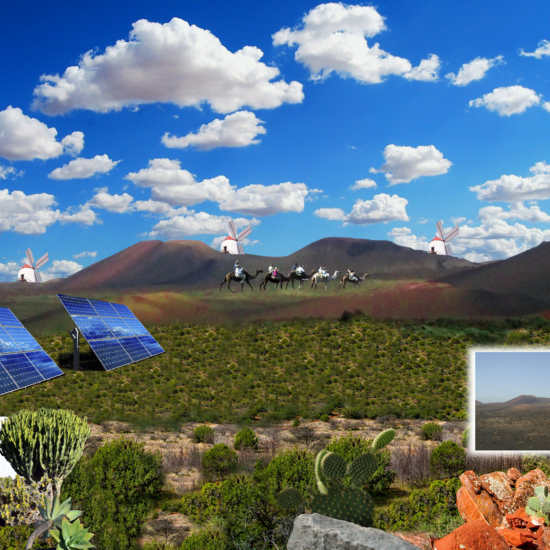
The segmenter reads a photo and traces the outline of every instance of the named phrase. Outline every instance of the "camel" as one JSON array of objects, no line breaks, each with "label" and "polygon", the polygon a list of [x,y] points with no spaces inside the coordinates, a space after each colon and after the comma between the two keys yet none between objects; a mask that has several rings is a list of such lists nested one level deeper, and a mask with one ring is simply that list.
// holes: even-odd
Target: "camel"
[{"label": "camel", "polygon": [[341,272],[336,270],[333,276],[324,277],[319,273],[315,273],[311,279],[312,283],[311,288],[315,287],[317,290],[317,285],[320,281],[325,283],[325,290],[328,289],[328,284],[329,286],[330,281],[335,279],[339,276]]},{"label": "camel", "polygon": [[241,292],[243,292],[245,281],[253,291],[253,288],[249,281],[256,278],[259,273],[263,273],[263,270],[257,269],[254,275],[249,274],[246,270],[243,270],[244,278],[237,278],[234,271],[227,274],[224,280],[220,286],[220,291],[221,293],[222,286],[227,283],[229,291],[234,292],[230,288],[230,281],[241,282]]},{"label": "camel", "polygon": [[289,281],[289,278],[284,276],[282,273],[278,273],[278,278],[276,279],[272,277],[271,273],[266,273],[264,277],[264,281],[260,284],[260,292],[262,289],[262,285],[264,290],[266,290],[266,286],[267,282],[271,282],[275,283],[275,290],[279,284],[281,285],[281,289],[283,289],[283,287],[282,283],[285,282]]},{"label": "camel", "polygon": [[299,275],[295,272],[297,271],[291,271],[289,275],[288,276],[289,280],[288,282],[287,280],[286,288],[288,288],[288,284],[292,281],[292,287],[294,290],[294,280],[296,280],[300,281],[299,287],[297,288],[302,289],[303,289],[303,284],[304,280],[308,280],[312,278],[315,273],[317,273],[317,271],[313,271],[309,276],[305,273]]},{"label": "camel", "polygon": [[343,283],[343,287],[345,290],[346,284],[347,283],[353,283],[353,288],[354,290],[356,285],[360,287],[359,282],[364,282],[369,275],[370,274],[365,274],[361,277],[358,278],[358,282],[357,280],[351,280],[349,274],[346,274],[342,279],[340,283],[339,284],[338,289],[340,289],[340,287]]}]

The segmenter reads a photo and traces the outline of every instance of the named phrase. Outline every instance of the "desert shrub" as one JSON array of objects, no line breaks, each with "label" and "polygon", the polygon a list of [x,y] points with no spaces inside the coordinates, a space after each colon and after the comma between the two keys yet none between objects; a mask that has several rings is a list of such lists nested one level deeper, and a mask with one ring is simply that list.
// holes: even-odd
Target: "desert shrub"
[{"label": "desert shrub", "polygon": [[528,454],[523,456],[521,472],[526,473],[534,469],[539,469],[548,476],[550,473],[550,457],[542,455],[530,455]]},{"label": "desert shrub", "polygon": [[430,465],[432,472],[436,475],[448,477],[454,477],[460,475],[465,470],[466,453],[464,449],[453,441],[445,441],[435,448],[432,452],[430,458]]},{"label": "desert shrub", "polygon": [[414,447],[409,443],[408,447],[399,447],[393,450],[391,454],[391,466],[396,472],[396,478],[402,482],[413,485],[420,486],[432,478],[432,474],[430,466],[430,451],[426,444],[422,443]]},{"label": "desert shrub", "polygon": [[209,426],[202,425],[193,429],[193,434],[192,438],[194,443],[208,443],[213,442],[214,438],[214,429]]},{"label": "desert shrub", "polygon": [[297,427],[300,426],[300,421],[297,417],[293,422],[293,427]]},{"label": "desert shrub", "polygon": [[234,547],[223,530],[209,527],[198,531],[196,531],[184,540],[179,550],[228,550]]},{"label": "desert shrub", "polygon": [[0,521],[2,520],[9,526],[29,525],[41,517],[37,506],[43,506],[45,493],[49,493],[50,481],[46,476],[39,481],[28,484],[23,477],[16,475],[14,479],[8,477],[4,478],[0,478]]},{"label": "desert shrub", "polygon": [[433,481],[428,489],[418,489],[412,492],[406,502],[391,504],[388,509],[375,515],[373,527],[393,531],[411,531],[418,529],[420,525],[431,525],[435,522],[451,524],[460,522],[460,518],[456,503],[456,494],[461,485],[460,479],[454,478],[441,481]]},{"label": "desert shrub", "polygon": [[162,541],[157,539],[153,539],[152,541],[145,543],[141,550],[175,550],[175,547],[167,541]]},{"label": "desert shrub", "polygon": [[142,527],[151,509],[152,502],[159,497],[162,487],[162,456],[157,453],[153,454],[144,450],[144,444],[122,438],[107,444],[100,448],[92,458],[82,458],[64,482],[62,492],[62,500],[71,497],[75,508],[83,511],[82,520],[83,524],[95,533],[94,542],[99,548],[109,548],[109,550],[125,550],[131,547],[131,541],[141,535]]},{"label": "desert shrub", "polygon": [[469,439],[469,428],[465,428],[467,429],[463,432],[462,439],[462,445],[465,449],[468,445]]},{"label": "desert shrub", "polygon": [[360,419],[364,418],[364,416],[363,411],[356,407],[347,407],[343,409],[342,414],[343,417],[349,419]]},{"label": "desert shrub", "polygon": [[251,428],[246,427],[240,430],[235,436],[234,442],[234,446],[236,450],[240,450],[244,448],[257,449],[258,447],[258,438],[254,432]]},{"label": "desert shrub", "polygon": [[330,418],[328,414],[322,414],[319,418],[321,421],[325,422],[329,422]]},{"label": "desert shrub", "polygon": [[433,422],[428,423],[423,425],[421,429],[421,439],[426,440],[441,441],[442,437],[442,430],[441,426],[437,423]]},{"label": "desert shrub", "polygon": [[[373,495],[387,495],[394,480],[397,473],[389,468],[391,457],[390,451],[387,449],[373,451],[378,460],[378,466],[372,478],[364,485],[364,489]],[[341,456],[349,463],[359,456],[371,450],[371,446],[372,442],[364,439],[360,435],[355,436],[350,432],[349,434],[331,442],[326,449]],[[344,484],[349,484],[349,480],[345,480]]]},{"label": "desert shrub", "polygon": [[238,456],[236,452],[223,443],[220,443],[215,445],[203,455],[201,463],[203,473],[208,477],[215,477],[226,473],[234,469],[238,460]]},{"label": "desert shrub", "polygon": [[[23,525],[11,526],[10,525],[0,528],[0,550],[19,550],[25,546],[26,542],[35,529],[32,525]],[[46,540],[39,538],[33,545],[33,550],[49,549],[50,545]]]}]

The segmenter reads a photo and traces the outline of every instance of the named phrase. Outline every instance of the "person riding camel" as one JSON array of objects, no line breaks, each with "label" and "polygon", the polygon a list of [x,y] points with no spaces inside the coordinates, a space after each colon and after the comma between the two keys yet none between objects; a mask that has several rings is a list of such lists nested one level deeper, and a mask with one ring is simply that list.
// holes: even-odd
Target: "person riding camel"
[{"label": "person riding camel", "polygon": [[358,281],[358,279],[355,274],[355,272],[353,269],[349,268],[347,272],[351,281]]},{"label": "person riding camel", "polygon": [[322,277],[328,277],[329,275],[328,271],[324,267],[320,267],[319,272],[320,273]]},{"label": "person riding camel", "polygon": [[279,272],[277,267],[275,267],[272,272],[272,278],[275,279],[279,279]]},{"label": "person riding camel", "polygon": [[296,268],[296,274],[300,276],[305,273],[305,270],[303,264]]},{"label": "person riding camel", "polygon": [[243,268],[239,266],[239,262],[237,260],[235,263],[234,269],[235,267],[235,277],[238,279],[242,279],[243,275]]},{"label": "person riding camel", "polygon": [[272,274],[274,269],[273,264],[270,264],[269,269],[270,270],[268,270],[270,274]]},{"label": "person riding camel", "polygon": [[292,271],[295,271],[296,273],[298,265],[296,262],[293,264]]}]

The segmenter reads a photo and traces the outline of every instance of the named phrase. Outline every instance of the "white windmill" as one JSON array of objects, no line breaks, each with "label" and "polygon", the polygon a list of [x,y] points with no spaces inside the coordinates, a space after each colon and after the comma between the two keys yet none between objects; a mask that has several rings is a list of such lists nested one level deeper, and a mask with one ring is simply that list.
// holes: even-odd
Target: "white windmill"
[{"label": "white windmill", "polygon": [[21,268],[18,273],[18,280],[21,281],[32,282],[36,282],[41,283],[42,279],[40,274],[37,270],[49,261],[48,253],[44,254],[34,265],[34,258],[30,248],[26,250],[26,254],[28,263]]},{"label": "white windmill", "polygon": [[235,223],[231,220],[228,225],[229,227],[229,234],[226,238],[221,244],[220,250],[222,253],[237,254],[244,254],[244,250],[242,244],[242,240],[246,237],[251,233],[252,229],[251,225],[249,225],[238,235],[237,235]]},{"label": "white windmill", "polygon": [[429,244],[429,248],[428,252],[432,254],[448,255],[452,255],[452,251],[449,242],[451,240],[459,234],[459,226],[457,225],[452,229],[445,235],[443,229],[442,222],[438,221],[436,225],[437,229],[437,235]]}]

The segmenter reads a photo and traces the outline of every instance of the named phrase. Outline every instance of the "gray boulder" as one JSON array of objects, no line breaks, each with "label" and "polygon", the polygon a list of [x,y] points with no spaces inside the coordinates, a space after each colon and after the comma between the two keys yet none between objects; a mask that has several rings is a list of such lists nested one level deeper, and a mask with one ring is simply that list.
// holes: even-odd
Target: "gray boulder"
[{"label": "gray boulder", "polygon": [[331,518],[315,513],[313,514],[304,514],[297,517],[294,523],[294,527],[287,545],[287,550],[418,550],[418,547],[411,544],[398,537],[378,529],[364,527],[348,522]]}]

